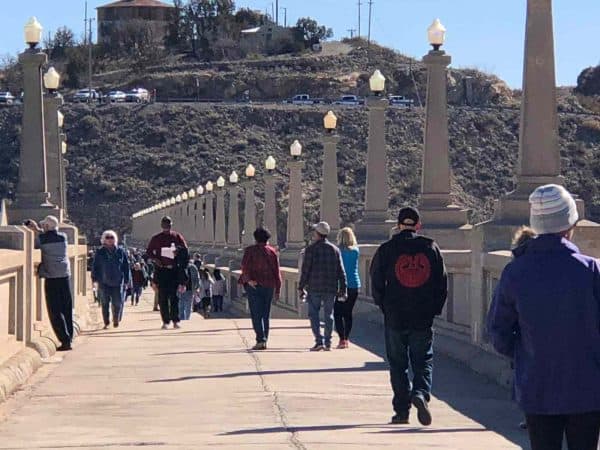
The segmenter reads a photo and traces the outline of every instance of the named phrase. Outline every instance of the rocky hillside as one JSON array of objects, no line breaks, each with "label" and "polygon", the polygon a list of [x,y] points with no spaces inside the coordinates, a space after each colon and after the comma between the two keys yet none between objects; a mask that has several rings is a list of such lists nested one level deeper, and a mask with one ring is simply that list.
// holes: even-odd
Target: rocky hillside
[{"label": "rocky hillside", "polygon": [[[194,105],[154,104],[145,106],[121,105],[94,107],[79,105],[66,108],[65,124],[69,142],[68,195],[72,219],[93,238],[108,227],[124,231],[130,228],[129,216],[132,212],[236,169],[240,174],[249,161],[262,170],[264,159],[271,153],[278,161],[279,195],[282,228],[286,218],[286,170],[283,163],[288,159],[289,145],[297,137],[304,145],[307,164],[304,186],[307,220],[316,220],[318,212],[317,198],[321,179],[321,144],[322,117],[327,109],[233,105]],[[450,108],[450,136],[453,190],[457,203],[473,208],[473,221],[487,219],[491,214],[493,201],[514,186],[513,172],[518,150],[518,110]],[[592,116],[562,114],[560,132],[564,174],[568,187],[582,196],[587,203],[588,213],[594,220],[600,220],[600,185],[600,119]],[[387,133],[391,187],[390,207],[393,211],[406,202],[416,202],[419,189],[422,148],[423,113],[419,110],[390,109],[387,116]],[[339,177],[343,222],[350,223],[361,217],[364,196],[367,131],[367,115],[364,109],[339,109]],[[15,108],[0,110],[0,195],[5,196],[14,191],[18,167],[17,160],[20,113]]]}]

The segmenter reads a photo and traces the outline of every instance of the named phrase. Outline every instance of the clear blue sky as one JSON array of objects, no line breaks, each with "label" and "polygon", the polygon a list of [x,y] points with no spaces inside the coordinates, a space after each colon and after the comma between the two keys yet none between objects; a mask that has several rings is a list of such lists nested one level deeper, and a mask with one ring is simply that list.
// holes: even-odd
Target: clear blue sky
[{"label": "clear blue sky", "polygon": [[[446,50],[453,55],[453,67],[475,67],[497,74],[513,87],[521,87],[525,8],[526,0],[373,0],[372,39],[412,56],[421,56],[428,50],[425,31],[435,17],[439,17],[448,29]],[[555,37],[557,57],[557,81],[559,85],[573,85],[582,68],[600,63],[600,53],[597,48],[600,12],[600,0],[554,0]],[[0,42],[0,54],[15,53],[22,48],[22,26],[31,15],[35,15],[48,32],[66,24],[81,36],[83,32],[84,0],[2,0],[2,28]],[[349,35],[348,28],[358,28],[358,0],[279,0],[280,7],[288,7],[288,24],[303,16],[311,16],[333,28],[336,40]],[[237,6],[271,11],[271,0],[236,0]],[[362,35],[367,33],[368,0],[363,0]],[[110,0],[88,0],[90,11]],[[279,18],[283,22],[283,10]]]}]

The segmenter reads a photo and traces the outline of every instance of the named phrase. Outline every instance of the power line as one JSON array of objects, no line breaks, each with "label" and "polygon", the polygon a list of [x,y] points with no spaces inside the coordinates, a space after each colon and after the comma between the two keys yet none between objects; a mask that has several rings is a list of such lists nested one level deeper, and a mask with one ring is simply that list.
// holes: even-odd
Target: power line
[{"label": "power line", "polygon": [[357,2],[358,8],[358,36],[360,39],[361,33],[361,8],[362,4],[361,0],[358,0],[358,4]]}]

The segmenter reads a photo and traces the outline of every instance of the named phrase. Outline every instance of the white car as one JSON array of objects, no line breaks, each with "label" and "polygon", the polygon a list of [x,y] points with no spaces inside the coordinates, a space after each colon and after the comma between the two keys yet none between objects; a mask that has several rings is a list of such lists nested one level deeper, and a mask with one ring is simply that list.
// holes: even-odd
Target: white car
[{"label": "white car", "polygon": [[98,99],[99,95],[95,89],[90,90],[88,89],[80,89],[75,95],[74,93],[73,100],[75,102],[86,102],[90,100],[94,100]]},{"label": "white car", "polygon": [[141,88],[134,88],[126,93],[126,102],[146,103],[150,101],[150,95],[147,89]]},{"label": "white car", "polygon": [[15,101],[16,100],[15,98],[10,92],[6,91],[7,92],[0,92],[0,104],[8,105],[12,105]]},{"label": "white car", "polygon": [[125,102],[126,100],[126,96],[125,92],[121,91],[110,91],[107,95],[108,101],[111,102]]}]

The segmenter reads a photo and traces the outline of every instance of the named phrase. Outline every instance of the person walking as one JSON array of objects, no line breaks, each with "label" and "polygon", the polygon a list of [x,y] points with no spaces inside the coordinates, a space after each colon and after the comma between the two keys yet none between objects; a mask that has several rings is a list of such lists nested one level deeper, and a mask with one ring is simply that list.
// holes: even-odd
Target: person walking
[{"label": "person walking", "polygon": [[179,292],[185,292],[186,286],[178,283],[179,275],[175,262],[175,258],[176,248],[180,246],[187,249],[187,244],[183,236],[172,229],[173,220],[168,216],[164,216],[161,220],[161,232],[152,237],[147,247],[146,254],[154,265],[155,269],[154,281],[158,292],[158,300],[162,322],[163,322],[162,329],[167,329],[171,321],[175,329],[180,328],[179,321],[179,300],[177,294]]},{"label": "person walking", "polygon": [[[301,275],[298,287],[301,298],[306,298],[308,305],[310,322],[316,344],[309,351],[330,351],[334,320],[333,311],[336,298],[343,299],[347,296],[346,276],[339,249],[327,239],[331,230],[328,222],[320,222],[313,226],[313,243],[306,248],[301,266]],[[324,311],[324,337],[321,332],[320,314],[321,305]]]},{"label": "person walking", "polygon": [[281,287],[281,277],[279,260],[277,252],[269,243],[272,234],[267,229],[260,227],[253,232],[255,244],[245,249],[241,265],[241,275],[238,282],[245,287],[248,297],[248,301],[252,323],[256,338],[256,343],[252,350],[266,350],[270,331],[270,315],[272,302],[279,298]]},{"label": "person walking", "polygon": [[102,312],[104,324],[104,329],[108,329],[110,322],[110,316],[109,307],[112,311],[113,327],[118,327],[122,317],[122,311],[125,301],[125,291],[131,283],[131,275],[128,256],[125,250],[118,246],[118,238],[116,232],[108,230],[102,233],[101,242],[102,246],[96,252],[93,264],[91,276],[92,280],[98,287],[98,291],[102,304]]},{"label": "person walking", "polygon": [[218,312],[223,312],[223,305],[224,297],[227,293],[227,284],[225,278],[217,267],[213,271],[214,284],[212,288],[212,293],[213,311]]},{"label": "person walking", "polygon": [[338,243],[346,276],[347,292],[347,297],[337,297],[334,306],[334,317],[335,327],[340,339],[337,349],[345,349],[349,347],[349,338],[353,323],[353,311],[361,284],[359,273],[359,260],[360,254],[355,234],[351,228],[347,227],[340,230],[338,234]]},{"label": "person walking", "polygon": [[597,259],[585,255],[571,242],[576,224],[579,219],[576,202],[568,191],[562,186],[551,184],[536,188],[530,197],[530,225],[537,236],[518,248],[520,254],[506,266],[497,285],[487,319],[487,330],[491,343],[498,352],[514,360],[514,396],[525,414],[532,450],[561,450],[565,434],[569,450],[597,450],[600,428],[600,266]]},{"label": "person walking", "polygon": [[[376,252],[370,269],[373,300],[382,310],[384,318],[386,352],[390,368],[390,376],[393,393],[393,406],[395,413],[390,422],[394,424],[409,424],[409,413],[412,405],[418,410],[418,421],[425,426],[432,424],[432,417],[428,406],[432,384],[433,362],[433,326],[434,317],[442,312],[447,296],[447,275],[441,251],[433,239],[418,234],[421,225],[419,212],[415,208],[405,207],[400,210],[398,216],[398,232],[389,240],[380,246]],[[413,376],[412,383],[409,377],[409,364],[412,369]]]},{"label": "person walking", "polygon": [[193,258],[193,262],[196,267],[198,270],[199,271],[201,270],[203,266],[203,262],[200,254],[199,253],[195,253]]},{"label": "person walking", "polygon": [[[183,273],[180,277],[180,283],[186,286],[185,292],[179,292],[179,316],[181,320],[188,320],[191,318],[192,306],[194,298],[198,298],[200,294],[200,288],[201,284],[199,271],[193,261],[189,260],[189,255],[186,249],[180,247],[177,256],[182,258],[182,267],[186,262],[188,266],[183,269]],[[182,254],[178,255],[180,251]]]},{"label": "person walking", "polygon": [[214,281],[208,269],[205,268],[199,271],[200,279],[200,303],[197,308],[199,313],[205,318],[209,318],[210,316],[211,306],[213,293],[213,289]]},{"label": "person walking", "polygon": [[70,282],[71,275],[69,258],[67,254],[68,246],[68,240],[66,234],[58,231],[59,222],[56,217],[50,215],[40,222],[40,227],[35,221],[30,219],[25,221],[25,225],[37,234],[36,245],[41,251],[41,262],[38,268],[38,276],[44,279],[44,289],[48,314],[51,325],[56,336],[61,343],[56,351],[68,351],[72,349],[72,341],[74,337],[73,326],[73,303]]},{"label": "person walking", "polygon": [[146,271],[144,266],[139,262],[135,262],[131,271],[132,277],[132,287],[133,294],[131,304],[137,306],[144,289],[147,285],[148,279],[148,275]]}]

